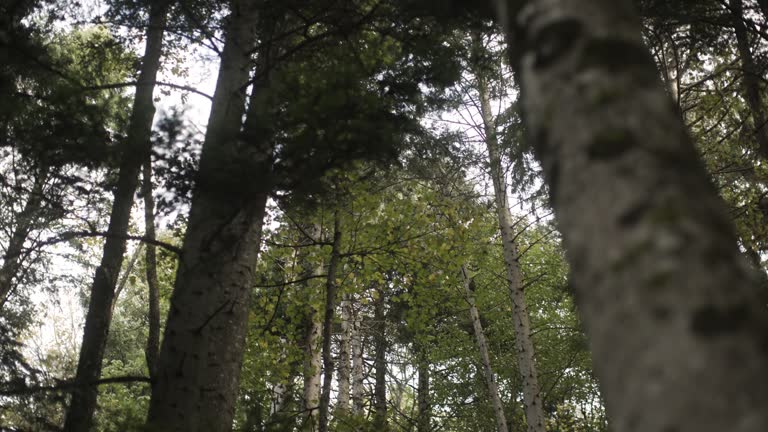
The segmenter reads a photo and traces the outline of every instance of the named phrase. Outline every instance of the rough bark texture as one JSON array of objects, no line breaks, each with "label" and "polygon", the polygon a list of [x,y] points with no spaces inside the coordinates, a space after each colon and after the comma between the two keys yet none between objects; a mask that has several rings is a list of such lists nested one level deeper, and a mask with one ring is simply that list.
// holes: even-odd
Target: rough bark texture
[{"label": "rough bark texture", "polygon": [[751,112],[752,121],[759,154],[764,160],[768,160],[768,128],[766,115],[763,103],[760,85],[762,78],[760,71],[755,61],[751,46],[749,34],[744,23],[744,13],[742,0],[730,0],[729,4],[733,17],[733,26],[736,37],[738,50],[743,73],[742,84],[744,95]]},{"label": "rough bark texture", "polygon": [[333,325],[335,315],[338,286],[336,279],[341,259],[341,251],[342,239],[341,220],[338,210],[334,216],[334,234],[331,255],[327,273],[325,309],[324,316],[322,340],[322,353],[324,377],[319,410],[319,432],[328,432],[330,408],[331,390],[334,367],[331,349],[332,345]]},{"label": "rough bark texture", "polygon": [[[155,378],[160,347],[160,310],[159,287],[157,269],[156,246],[151,243],[147,243],[145,253],[146,278],[148,290],[148,335],[145,350],[145,356],[149,372],[151,378]],[[144,202],[145,237],[151,241],[156,239],[154,210],[155,206],[152,182],[152,166],[151,155],[147,155],[143,168],[143,184],[142,191]]]},{"label": "rough bark texture", "polygon": [[124,238],[127,233],[134,194],[138,186],[139,173],[146,154],[150,151],[150,141],[152,122],[155,111],[153,100],[154,85],[160,65],[163,36],[169,2],[164,0],[153,3],[150,7],[146,46],[137,86],[125,144],[122,154],[117,183],[101,262],[95,273],[83,333],[83,338],[75,380],[75,386],[63,429],[68,432],[90,431],[97,400],[97,387],[89,385],[100,377],[103,357],[112,316],[112,307],[118,275],[122,264],[126,246]]},{"label": "rough bark texture", "polygon": [[387,371],[386,354],[388,347],[386,336],[385,296],[382,289],[377,289],[378,297],[375,302],[374,313],[374,322],[375,326],[374,337],[374,345],[375,355],[373,368],[375,376],[374,393],[374,412],[373,425],[376,431],[383,431],[388,429],[387,424],[387,398],[386,379]]},{"label": "rough bark texture", "polygon": [[339,414],[346,413],[349,411],[350,394],[350,378],[351,374],[350,365],[350,351],[351,341],[352,317],[350,301],[348,294],[344,294],[341,304],[341,338],[339,350],[338,371],[338,393],[336,406],[335,408]]},{"label": "rough bark texture", "polygon": [[469,306],[475,337],[479,350],[488,392],[493,408],[498,432],[508,432],[508,427],[503,404],[499,395],[497,381],[491,365],[489,350],[487,343],[474,296],[475,288],[475,283],[468,273],[466,266],[462,266],[462,274],[464,282],[465,294],[465,298]]},{"label": "rough bark texture", "polygon": [[481,113],[484,128],[486,145],[489,156],[490,171],[494,189],[496,209],[501,235],[503,256],[508,280],[508,288],[512,302],[515,327],[515,344],[517,361],[523,384],[523,399],[528,432],[544,432],[545,420],[538,381],[533,343],[531,338],[530,323],[519,260],[519,252],[507,198],[507,182],[502,168],[500,151],[496,133],[496,127],[486,81],[481,72],[477,74]]},{"label": "rough bark texture", "polygon": [[364,408],[364,361],[363,357],[364,351],[363,344],[362,321],[362,317],[359,310],[355,310],[352,306],[351,308],[353,323],[351,331],[352,370],[352,412],[356,415],[362,415]]},{"label": "rough bark texture", "polygon": [[265,109],[262,96],[269,79],[265,72],[254,86],[243,131],[240,132],[245,106],[244,88],[251,68],[249,52],[255,40],[256,11],[254,2],[236,0],[231,3],[231,13],[227,21],[220,68],[187,227],[157,370],[146,428],[153,431],[217,432],[231,430],[238,391],[241,365],[247,327],[249,300],[260,243],[267,196],[271,187],[271,142],[261,122],[261,113]]},{"label": "rough bark texture", "polygon": [[22,257],[24,250],[24,245],[36,222],[40,211],[43,197],[43,189],[48,177],[48,168],[42,168],[36,176],[28,197],[23,209],[17,216],[14,230],[8,244],[5,248],[5,254],[2,267],[0,269],[0,307],[1,309],[12,293],[14,285],[14,278],[17,277],[22,264]]},{"label": "rough bark texture", "polygon": [[510,35],[513,62],[519,77],[526,130],[542,164],[572,272],[571,279],[591,343],[594,365],[614,431],[756,432],[768,429],[768,320],[758,294],[757,278],[739,253],[733,227],[658,76],[657,69],[641,37],[639,20],[629,0],[536,0],[514,13]]}]

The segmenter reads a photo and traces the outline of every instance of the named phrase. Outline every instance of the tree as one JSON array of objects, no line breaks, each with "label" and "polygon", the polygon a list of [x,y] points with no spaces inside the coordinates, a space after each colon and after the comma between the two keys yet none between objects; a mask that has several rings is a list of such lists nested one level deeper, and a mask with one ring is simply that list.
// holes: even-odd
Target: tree
[{"label": "tree", "polygon": [[[656,69],[643,44],[636,15],[629,2],[532,2],[525,9],[515,8],[507,21],[512,57],[520,82],[527,134],[539,153],[572,268],[572,279],[592,345],[596,369],[615,430],[731,430],[754,431],[765,429],[768,418],[762,409],[768,393],[754,384],[765,381],[766,354],[763,342],[767,321],[759,303],[756,280],[738,253],[734,231],[684,129],[659,82]],[[734,370],[730,360],[735,354],[744,365]]]},{"label": "tree", "polygon": [[141,167],[150,151],[150,136],[154,113],[153,96],[154,84],[159,69],[165,23],[169,3],[161,0],[150,7],[147,31],[147,42],[125,143],[121,157],[121,162],[112,210],[101,262],[95,273],[83,335],[83,341],[75,380],[77,384],[67,414],[64,429],[72,432],[89,430],[96,407],[97,390],[90,384],[99,378],[111,319],[111,311],[115,289],[125,249],[125,242],[134,195],[138,186],[138,178]]}]

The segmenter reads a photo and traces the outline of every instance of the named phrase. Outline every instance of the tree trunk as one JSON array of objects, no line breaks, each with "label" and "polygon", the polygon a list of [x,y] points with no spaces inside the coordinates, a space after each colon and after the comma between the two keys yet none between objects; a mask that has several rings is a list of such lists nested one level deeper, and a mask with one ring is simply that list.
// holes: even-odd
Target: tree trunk
[{"label": "tree trunk", "polygon": [[[318,312],[315,308],[314,288],[307,282],[304,286],[307,291],[308,310],[305,319],[304,355],[303,362],[303,393],[302,430],[308,432],[316,432],[319,427],[319,407],[321,392],[321,372],[322,352],[319,344],[322,330],[322,323]],[[320,239],[322,235],[322,226],[316,224],[308,231],[314,239]],[[306,276],[313,274],[312,265],[306,256],[302,258]],[[323,264],[319,263],[314,271],[315,276],[321,274],[323,269]]]},{"label": "tree trunk", "polygon": [[[148,242],[146,246],[145,254],[146,278],[148,290],[148,334],[145,352],[145,356],[150,376],[153,380],[156,375],[160,346],[160,306],[159,285],[157,271],[156,246]],[[145,236],[149,241],[156,240],[155,223],[155,204],[153,196],[151,155],[148,155],[143,166],[143,187]]]},{"label": "tree trunk", "polygon": [[351,321],[352,317],[349,295],[344,293],[341,305],[341,338],[339,351],[338,380],[338,394],[336,406],[336,411],[340,414],[345,414],[349,411],[350,393],[350,352],[351,332],[353,324]]},{"label": "tree trunk", "polygon": [[760,71],[756,64],[752,50],[748,31],[744,23],[743,0],[730,0],[730,6],[733,17],[733,26],[736,37],[738,50],[743,74],[742,83],[744,95],[751,112],[754,131],[758,147],[758,152],[764,161],[768,161],[768,128],[766,115],[761,94],[760,83],[762,79]]},{"label": "tree trunk", "polygon": [[430,365],[427,351],[425,347],[419,346],[417,351],[418,371],[417,401],[418,407],[417,432],[431,432],[431,427],[430,376]]},{"label": "tree trunk", "polygon": [[362,321],[361,311],[355,309],[353,305],[350,305],[350,310],[352,314],[351,344],[352,358],[352,412],[356,415],[363,415],[364,405],[364,395],[365,391],[364,386],[364,361],[363,357],[364,353],[363,344]]},{"label": "tree trunk", "polygon": [[503,405],[499,393],[495,375],[491,366],[490,356],[484,332],[474,297],[475,287],[475,280],[469,276],[466,266],[462,266],[462,274],[464,282],[465,294],[465,298],[469,306],[475,337],[481,357],[486,384],[493,408],[498,432],[508,432],[508,427]]},{"label": "tree trunk", "polygon": [[43,189],[48,177],[49,171],[48,167],[41,167],[35,179],[24,207],[21,212],[17,215],[15,227],[12,235],[6,248],[2,267],[0,269],[0,310],[12,293],[14,285],[14,279],[18,274],[21,267],[24,244],[38,219],[43,197]]},{"label": "tree trunk", "polygon": [[97,400],[97,388],[90,383],[100,378],[103,356],[112,317],[111,311],[118,275],[121,268],[126,246],[125,237],[127,233],[133,201],[133,197],[138,185],[138,175],[146,155],[150,150],[150,142],[152,123],[155,111],[153,100],[154,85],[160,65],[164,30],[169,2],[165,0],[151,3],[146,46],[137,86],[125,144],[122,153],[114,199],[101,262],[95,273],[83,333],[83,338],[71,401],[66,414],[64,430],[68,432],[90,431]]},{"label": "tree trunk", "polygon": [[477,76],[481,113],[485,135],[485,140],[489,156],[490,169],[494,190],[496,208],[501,235],[503,255],[509,285],[508,286],[512,304],[515,327],[515,341],[516,355],[523,385],[523,398],[528,432],[543,432],[545,428],[545,420],[535,362],[534,348],[530,333],[530,323],[519,260],[518,246],[507,198],[507,183],[501,164],[501,157],[487,84],[482,71],[478,71]]},{"label": "tree trunk", "polygon": [[502,22],[519,26],[510,30],[512,62],[519,78],[526,131],[540,159],[571,267],[571,279],[590,340],[595,370],[615,432],[642,431],[708,432],[712,431],[755,432],[768,430],[768,348],[768,318],[759,300],[758,279],[740,255],[732,223],[660,81],[656,66],[644,45],[636,12],[629,0],[564,1],[533,0]]},{"label": "tree trunk", "polygon": [[144,247],[143,243],[139,243],[134,251],[123,272],[122,277],[119,278],[119,281],[116,287],[111,306],[111,313],[113,313],[119,299],[120,294],[121,294],[129,280],[138,259]]},{"label": "tree trunk", "polygon": [[375,381],[374,388],[374,414],[373,425],[376,431],[382,431],[388,430],[387,423],[387,406],[386,377],[387,371],[386,354],[388,346],[386,336],[385,296],[382,288],[377,288],[378,297],[375,301],[374,316],[374,323],[375,327],[374,336],[375,353],[374,364]]},{"label": "tree trunk", "polygon": [[303,415],[302,430],[309,432],[316,432],[318,428],[319,413],[318,408],[320,397],[321,373],[321,351],[318,345],[321,334],[321,323],[319,319],[319,314],[313,309],[310,314],[304,342],[304,360]]},{"label": "tree trunk", "polygon": [[326,293],[325,310],[322,339],[322,351],[324,378],[319,410],[319,432],[328,432],[329,414],[329,409],[334,368],[331,349],[332,343],[333,327],[333,323],[335,315],[338,286],[336,279],[341,259],[341,243],[342,239],[341,222],[339,211],[337,210],[334,216],[334,237],[330,259],[327,274]]},{"label": "tree trunk", "polygon": [[269,81],[269,56],[261,55],[257,73],[260,79],[254,83],[244,128],[240,134],[245,105],[244,87],[250,72],[250,51],[255,39],[256,10],[253,2],[234,0],[226,28],[220,68],[187,227],[168,318],[161,349],[147,423],[150,430],[175,431],[230,431],[234,415],[246,334],[250,291],[253,282],[268,194],[271,188],[271,140],[262,123],[262,113],[267,110],[264,93]]}]

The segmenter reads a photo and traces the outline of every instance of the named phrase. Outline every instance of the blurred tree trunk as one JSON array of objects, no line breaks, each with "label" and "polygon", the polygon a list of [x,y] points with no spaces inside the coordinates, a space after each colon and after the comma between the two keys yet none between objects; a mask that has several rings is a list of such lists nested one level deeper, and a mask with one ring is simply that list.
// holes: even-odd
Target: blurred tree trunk
[{"label": "blurred tree trunk", "polygon": [[126,138],[122,151],[117,183],[101,262],[95,273],[83,333],[83,339],[75,379],[75,386],[66,415],[64,430],[68,432],[87,431],[91,429],[97,398],[97,388],[90,384],[101,376],[102,362],[112,316],[112,307],[117,280],[122,264],[126,247],[126,236],[141,166],[151,148],[151,131],[154,114],[153,93],[162,53],[163,37],[169,1],[163,0],[152,3],[149,12],[149,23],[146,36],[147,40]]},{"label": "blurred tree trunk", "polygon": [[732,223],[660,81],[655,64],[642,40],[639,20],[630,0],[553,1],[531,0],[520,10],[515,2],[504,2],[512,16],[501,18],[508,26],[512,61],[518,76],[526,131],[542,165],[571,267],[571,279],[591,344],[595,369],[605,400],[613,431],[749,432],[768,431],[768,348],[768,315],[759,300],[758,278],[740,255]]}]

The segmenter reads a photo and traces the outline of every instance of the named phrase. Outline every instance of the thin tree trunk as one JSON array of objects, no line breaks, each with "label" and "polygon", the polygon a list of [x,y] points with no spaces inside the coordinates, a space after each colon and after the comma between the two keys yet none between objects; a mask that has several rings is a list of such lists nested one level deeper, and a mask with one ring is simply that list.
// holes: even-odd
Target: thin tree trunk
[{"label": "thin tree trunk", "polygon": [[657,68],[642,41],[639,20],[630,0],[553,1],[533,0],[502,22],[519,27],[508,29],[513,64],[519,77],[526,132],[541,162],[571,267],[571,279],[590,340],[595,371],[605,399],[608,416],[615,432],[644,431],[711,432],[717,431],[752,432],[768,431],[768,350],[766,344],[768,317],[759,299],[758,279],[739,253],[733,225],[658,77]]},{"label": "thin tree trunk", "polygon": [[338,286],[336,279],[341,259],[341,244],[342,240],[341,219],[338,209],[334,216],[334,233],[332,249],[327,274],[325,312],[324,318],[322,340],[322,351],[324,378],[319,410],[319,432],[328,432],[329,414],[329,409],[334,368],[331,349],[332,343],[333,327],[333,323],[335,315]]},{"label": "thin tree trunk", "polygon": [[[303,367],[303,395],[302,430],[306,432],[316,432],[319,427],[319,407],[321,392],[321,375],[322,349],[320,345],[320,341],[322,330],[322,324],[319,314],[314,305],[315,301],[313,287],[307,282],[305,286],[308,298],[308,310],[305,319],[305,334],[303,346],[304,350]],[[307,231],[315,239],[320,239],[322,235],[322,228],[321,224],[315,224]],[[306,275],[312,274],[312,264],[305,255],[302,259]],[[314,271],[315,276],[323,273],[323,264],[319,263]]]},{"label": "thin tree trunk", "polygon": [[153,104],[154,85],[160,65],[164,30],[169,1],[152,2],[149,12],[149,25],[147,31],[147,40],[125,144],[122,153],[114,199],[101,262],[95,273],[83,333],[83,339],[75,379],[75,386],[63,429],[67,432],[89,431],[92,425],[93,415],[96,408],[97,388],[89,384],[100,377],[103,357],[112,316],[111,311],[118,275],[121,268],[126,246],[125,238],[128,228],[134,193],[137,189],[139,173],[146,154],[150,151],[150,137],[155,108]]},{"label": "thin tree trunk", "polygon": [[43,198],[43,189],[48,177],[49,171],[48,167],[42,167],[36,176],[28,197],[23,209],[17,216],[14,230],[6,249],[3,264],[0,270],[0,310],[11,295],[14,285],[13,280],[18,274],[21,267],[21,258],[23,253],[24,245],[38,218]]},{"label": "thin tree trunk", "polygon": [[352,317],[349,294],[344,294],[341,304],[341,338],[339,351],[338,380],[338,393],[336,409],[339,414],[345,414],[349,412],[350,392],[350,377],[351,373],[350,366],[350,349],[351,343]]},{"label": "thin tree trunk", "polygon": [[[269,55],[261,55],[257,73],[260,79],[254,84],[243,131],[241,125],[245,107],[244,87],[249,77],[251,48],[255,40],[256,6],[253,2],[233,0],[226,30],[220,68],[190,212],[189,220],[160,354],[147,423],[149,430],[222,432],[231,430],[235,411],[247,325],[250,290],[254,279],[268,194],[271,188],[271,137],[265,133],[262,113],[267,110],[264,93],[269,81]],[[249,178],[248,184],[242,184],[242,178]]]},{"label": "thin tree trunk", "polygon": [[417,432],[431,432],[431,419],[430,376],[430,365],[427,351],[422,345],[417,349],[418,373],[417,400],[418,409],[417,428]]},{"label": "thin tree trunk", "polygon": [[358,310],[350,303],[350,310],[352,314],[351,346],[352,356],[352,412],[356,415],[362,415],[364,408],[364,395],[365,391],[364,386],[364,362],[363,355],[364,355],[361,311]]},{"label": "thin tree trunk", "polygon": [[[148,335],[145,350],[145,356],[150,376],[153,380],[156,375],[160,346],[160,303],[159,286],[157,270],[156,245],[147,242],[145,253],[146,278],[148,290]],[[152,176],[152,166],[151,155],[148,155],[143,166],[143,185],[145,236],[148,240],[152,241],[156,239],[155,224],[155,204],[153,195]]]},{"label": "thin tree trunk", "polygon": [[318,343],[321,336],[321,323],[318,312],[312,308],[305,335],[304,346],[304,360],[303,413],[302,430],[309,432],[314,432],[318,430],[319,411],[318,407],[320,399],[321,373],[321,350]]},{"label": "thin tree trunk", "polygon": [[[496,208],[501,235],[503,255],[509,284],[508,287],[513,308],[513,315],[515,326],[515,341],[516,355],[523,385],[523,398],[528,432],[543,432],[545,428],[545,418],[541,399],[535,360],[534,348],[530,333],[530,323],[519,260],[519,255],[514,226],[508,205],[506,179],[501,164],[501,157],[496,132],[496,127],[490,102],[489,90],[483,72],[479,71],[477,75],[481,112],[495,197]],[[476,39],[476,45],[482,42]]]},{"label": "thin tree trunk", "polygon": [[758,151],[762,159],[768,161],[768,125],[760,88],[761,74],[755,62],[754,56],[750,45],[749,34],[744,22],[743,0],[730,0],[730,6],[733,17],[733,25],[743,73],[742,84],[745,98],[750,109],[754,131],[758,147]]},{"label": "thin tree trunk", "polygon": [[120,278],[115,290],[115,293],[112,302],[111,309],[113,313],[119,299],[120,294],[123,292],[133,270],[144,246],[142,243],[139,243],[130,258],[121,277]]},{"label": "thin tree trunk", "polygon": [[474,295],[475,289],[475,280],[469,276],[466,266],[462,266],[462,274],[464,282],[465,294],[465,298],[469,306],[475,337],[481,357],[486,385],[493,408],[498,432],[508,432],[508,427],[503,404],[499,395],[496,378],[491,365],[490,356],[484,332],[476,304]]},{"label": "thin tree trunk", "polygon": [[386,336],[385,296],[382,288],[377,288],[378,297],[375,301],[374,312],[374,322],[375,326],[374,337],[375,352],[374,365],[375,380],[374,389],[374,414],[373,425],[376,431],[383,431],[388,430],[387,423],[387,402],[386,379],[387,370],[386,355],[388,347]]}]

